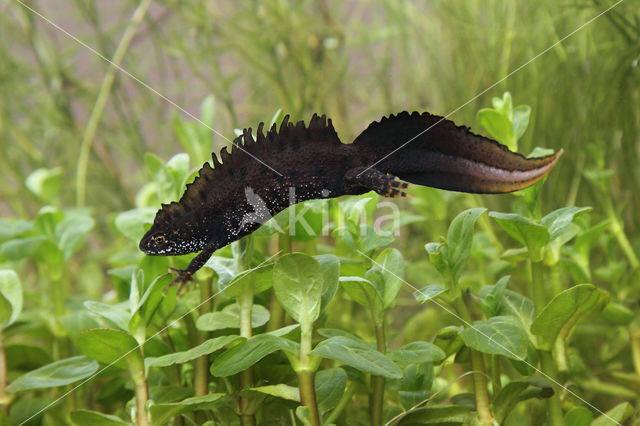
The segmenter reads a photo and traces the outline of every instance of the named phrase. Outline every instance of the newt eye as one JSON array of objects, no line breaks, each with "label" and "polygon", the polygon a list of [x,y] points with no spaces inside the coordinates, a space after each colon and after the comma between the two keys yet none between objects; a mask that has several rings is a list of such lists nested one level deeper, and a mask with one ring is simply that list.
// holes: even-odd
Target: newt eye
[{"label": "newt eye", "polygon": [[159,235],[154,237],[154,242],[159,245],[160,244],[164,243],[166,239],[164,235]]}]

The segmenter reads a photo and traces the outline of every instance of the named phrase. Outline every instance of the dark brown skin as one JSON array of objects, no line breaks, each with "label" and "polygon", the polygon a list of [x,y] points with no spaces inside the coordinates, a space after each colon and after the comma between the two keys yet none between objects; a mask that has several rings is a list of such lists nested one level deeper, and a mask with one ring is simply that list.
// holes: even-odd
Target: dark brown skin
[{"label": "dark brown skin", "polygon": [[[372,190],[384,196],[406,196],[407,182],[454,191],[478,193],[506,193],[526,188],[544,178],[554,166],[562,151],[543,158],[527,159],[493,140],[471,133],[467,128],[435,115],[403,112],[373,123],[350,144],[342,144],[329,120],[314,114],[307,128],[302,120],[294,125],[285,118],[279,130],[274,126],[264,135],[262,122],[258,128],[256,141],[249,128],[235,141],[230,155],[225,148],[220,155],[222,164],[213,153],[213,168],[206,162],[194,182],[190,184],[180,200],[163,206],[156,216],[153,225],[140,241],[140,249],[148,255],[179,255],[200,251],[185,270],[180,270],[176,282],[185,283],[210,258],[214,251],[250,233],[271,217],[293,204],[307,200],[361,194]],[[292,187],[296,197],[291,197]]]}]

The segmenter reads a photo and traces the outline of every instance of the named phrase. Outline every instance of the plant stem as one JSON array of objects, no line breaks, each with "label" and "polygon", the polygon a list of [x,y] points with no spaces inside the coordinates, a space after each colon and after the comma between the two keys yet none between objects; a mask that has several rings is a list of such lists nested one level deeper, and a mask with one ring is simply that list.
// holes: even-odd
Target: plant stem
[{"label": "plant stem", "polygon": [[491,373],[493,390],[493,394],[496,396],[501,389],[500,364],[500,360],[497,355],[491,355]]},{"label": "plant stem", "polygon": [[540,314],[546,304],[545,291],[544,287],[543,274],[543,265],[541,261],[535,262],[531,261],[531,286],[536,314]]},{"label": "plant stem", "polygon": [[485,425],[489,425],[493,424],[493,415],[492,415],[489,403],[489,397],[487,389],[487,377],[485,371],[484,359],[482,353],[475,350],[469,349],[470,355],[471,367],[474,373],[473,378],[474,391],[479,423]]},{"label": "plant stem", "polygon": [[[547,403],[549,415],[549,424],[552,426],[564,426],[564,418],[562,410],[561,403],[559,396],[559,387],[554,383],[552,383],[555,395],[547,399]],[[550,351],[545,351],[541,350],[539,353],[542,370],[556,381],[557,374],[556,367],[554,363],[552,355]]]},{"label": "plant stem", "polygon": [[[380,376],[371,376],[372,388],[372,394],[370,398],[370,408],[371,422],[373,426],[378,426],[383,424],[383,410],[384,402],[385,378]],[[386,317],[384,311],[375,316],[379,317],[374,320],[377,348],[378,351],[384,354],[386,353]]]},{"label": "plant stem", "polygon": [[[532,288],[534,303],[536,314],[540,314],[546,305],[546,301],[543,276],[543,265],[541,261],[535,262],[531,261],[531,280],[530,284]],[[549,421],[552,426],[559,425],[563,425],[563,415],[561,406],[561,402],[559,398],[559,388],[554,382],[553,385],[555,395],[547,399],[547,405],[549,416]],[[557,370],[551,351],[539,350],[540,365],[544,373],[557,380]]]},{"label": "plant stem", "polygon": [[140,357],[130,363],[129,368],[130,373],[135,385],[136,415],[136,426],[148,426],[149,423],[146,412],[146,404],[148,400],[148,389],[144,371],[144,367],[142,363],[142,357],[140,353]]},{"label": "plant stem", "polygon": [[[469,348],[471,367],[473,373],[472,378],[477,411],[478,415],[478,419],[481,424],[491,425],[494,420],[489,403],[489,397],[487,387],[487,376],[482,353],[476,351]],[[466,326],[471,326],[473,321],[462,296],[457,298],[453,301],[453,305],[459,315],[464,321]]]},{"label": "plant stem", "polygon": [[302,405],[310,408],[310,418],[312,426],[321,426],[319,411],[316,398],[315,389],[315,375],[317,368],[317,362],[311,361],[309,353],[312,349],[312,343],[313,323],[309,324],[301,323],[300,353],[299,354],[298,368],[295,369],[298,377],[300,397]]},{"label": "plant stem", "polygon": [[78,159],[77,174],[76,178],[77,204],[80,207],[85,205],[86,191],[86,177],[90,151],[91,147],[98,125],[103,113],[114,82],[116,73],[127,51],[131,41],[136,32],[138,26],[143,19],[152,0],[141,0],[133,14],[117,47],[111,60],[99,90],[98,95],[85,129]]},{"label": "plant stem", "polygon": [[[208,394],[209,388],[209,357],[207,354],[196,359],[195,363],[194,380],[195,395],[200,396]],[[211,296],[212,292],[212,288],[213,278],[211,277],[200,283],[200,297],[201,303],[198,314],[203,315],[211,311],[213,303]],[[198,344],[202,343],[210,337],[211,333],[208,332],[198,331]]]},{"label": "plant stem", "polygon": [[8,413],[9,404],[10,398],[6,391],[7,379],[7,371],[6,356],[4,344],[4,338],[2,333],[2,329],[0,329],[0,407],[7,415]]},{"label": "plant stem", "polygon": [[355,383],[351,383],[347,388],[337,405],[331,413],[325,420],[324,424],[331,424],[335,423],[344,410],[351,401],[352,397],[356,393],[357,387]]},{"label": "plant stem", "polygon": [[640,266],[640,262],[633,249],[624,231],[623,226],[617,216],[610,196],[605,197],[604,207],[610,222],[611,231],[616,238],[618,243],[628,260],[631,266],[634,270]]},{"label": "plant stem", "polygon": [[[240,335],[248,339],[252,336],[252,324],[251,317],[253,302],[253,294],[248,287],[244,293],[239,296],[237,300],[240,312]],[[249,408],[250,401],[245,397],[239,397],[239,409],[241,425],[244,426],[251,426],[256,424],[255,417],[251,414],[246,414]],[[250,367],[240,373],[240,390],[251,388],[253,380],[251,367]]]},{"label": "plant stem", "polygon": [[634,367],[636,374],[640,375],[640,330],[634,328],[630,329],[630,338],[632,357]]}]

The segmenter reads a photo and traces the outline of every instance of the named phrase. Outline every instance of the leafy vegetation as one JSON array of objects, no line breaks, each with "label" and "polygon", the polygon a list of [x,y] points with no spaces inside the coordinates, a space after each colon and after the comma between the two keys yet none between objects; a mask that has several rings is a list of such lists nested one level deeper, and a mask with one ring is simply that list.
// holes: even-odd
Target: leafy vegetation
[{"label": "leafy vegetation", "polygon": [[[277,1],[227,3],[123,1],[108,8],[102,2],[73,1],[61,12],[45,2],[0,2],[0,171],[0,422],[12,424],[375,424],[441,424],[576,425],[635,424],[640,390],[640,325],[637,320],[640,232],[638,147],[640,131],[639,11],[632,2],[623,2],[570,37],[562,38],[614,3],[598,1],[333,2]],[[278,123],[285,112],[306,120],[313,111],[328,113],[345,141],[358,133],[364,122],[405,109],[445,114],[530,156],[546,155],[550,149],[566,151],[547,181],[510,196],[480,196],[413,187],[410,199],[389,201],[374,194],[308,202],[283,212],[253,234],[217,252],[178,298],[175,287],[162,293],[172,278],[167,269],[184,267],[192,257],[143,257],[136,245],[161,203],[177,199],[202,163],[227,143],[234,129],[269,118]],[[131,74],[123,74],[33,14],[26,6],[44,14]],[[510,76],[511,72],[552,45],[551,49]],[[131,75],[150,85],[156,92],[131,80]]]}]

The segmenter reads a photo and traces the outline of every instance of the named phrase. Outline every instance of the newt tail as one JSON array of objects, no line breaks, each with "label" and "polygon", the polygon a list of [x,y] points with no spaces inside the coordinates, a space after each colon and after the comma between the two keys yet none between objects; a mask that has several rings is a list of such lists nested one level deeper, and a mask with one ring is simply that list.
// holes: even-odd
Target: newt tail
[{"label": "newt tail", "polygon": [[470,132],[467,127],[455,125],[452,121],[427,113],[403,112],[373,123],[350,144],[341,143],[330,119],[314,115],[307,126],[301,121],[294,125],[285,117],[279,129],[274,125],[264,134],[262,122],[254,136],[250,128],[234,141],[230,154],[225,147],[218,157],[212,153],[212,165],[205,162],[194,182],[188,185],[180,201],[162,205],[155,218],[153,225],[140,241],[140,249],[150,255],[176,255],[200,251],[185,270],[180,270],[177,281],[184,283],[207,261],[214,251],[250,233],[276,214],[293,204],[307,200],[361,194],[372,190],[384,196],[407,196],[408,183],[455,191],[478,193],[504,193],[523,189],[543,179],[555,165],[563,150],[542,158],[528,159],[493,140]]}]

